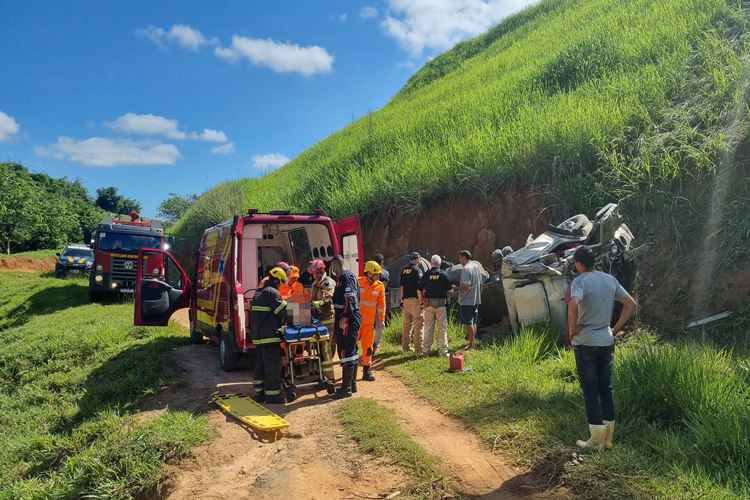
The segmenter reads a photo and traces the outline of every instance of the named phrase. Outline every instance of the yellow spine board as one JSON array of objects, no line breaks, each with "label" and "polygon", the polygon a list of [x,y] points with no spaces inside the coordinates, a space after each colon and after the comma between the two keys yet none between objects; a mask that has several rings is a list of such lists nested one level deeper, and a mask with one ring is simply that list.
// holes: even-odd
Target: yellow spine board
[{"label": "yellow spine board", "polygon": [[288,428],[289,424],[286,420],[272,412],[268,408],[253,400],[249,395],[233,394],[226,394],[222,395],[212,395],[212,401],[223,411],[233,416],[242,422],[260,431],[274,431]]}]

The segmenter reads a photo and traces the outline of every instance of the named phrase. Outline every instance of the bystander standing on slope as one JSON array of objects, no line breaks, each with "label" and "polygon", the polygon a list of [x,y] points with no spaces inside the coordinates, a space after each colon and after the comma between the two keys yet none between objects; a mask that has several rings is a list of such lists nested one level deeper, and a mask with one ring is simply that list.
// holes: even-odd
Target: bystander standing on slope
[{"label": "bystander standing on slope", "polygon": [[459,292],[459,304],[460,322],[465,325],[467,338],[468,342],[464,349],[473,349],[475,346],[475,341],[477,330],[478,312],[478,308],[481,303],[481,288],[482,276],[479,264],[472,260],[472,253],[468,250],[462,250],[458,256],[459,261],[463,268],[460,275],[460,284],[456,288]]},{"label": "bystander standing on slope", "polygon": [[[574,255],[575,267],[581,274],[574,279],[571,288],[571,296],[568,308],[568,325],[566,342],[573,345],[577,369],[585,404],[590,431],[590,438],[586,441],[577,441],[578,446],[585,448],[611,448],[615,422],[615,408],[612,383],[614,360],[614,338],[632,316],[636,306],[635,301],[620,284],[614,276],[595,270],[595,255],[588,246],[582,246],[577,249]],[[610,324],[615,300],[623,304],[623,308],[620,317],[614,327],[610,329]]]}]

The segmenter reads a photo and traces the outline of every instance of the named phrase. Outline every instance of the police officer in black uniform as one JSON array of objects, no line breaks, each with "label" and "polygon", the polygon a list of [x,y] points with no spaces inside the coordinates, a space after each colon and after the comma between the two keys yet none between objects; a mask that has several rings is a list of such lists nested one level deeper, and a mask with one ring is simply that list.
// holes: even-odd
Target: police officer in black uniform
[{"label": "police officer in black uniform", "polygon": [[251,317],[251,338],[255,347],[256,355],[253,385],[255,390],[254,399],[259,402],[274,403],[285,403],[281,385],[281,371],[282,355],[280,346],[281,338],[281,328],[286,311],[286,303],[278,290],[279,286],[287,281],[287,274],[279,267],[274,267],[269,273],[265,284],[255,292],[252,302]]},{"label": "police officer in black uniform", "polygon": [[441,269],[442,258],[438,255],[433,255],[431,259],[431,268],[423,275],[420,286],[423,291],[424,309],[424,333],[423,354],[428,355],[430,351],[435,330],[437,329],[440,335],[439,340],[439,352],[440,356],[448,355],[447,320],[447,300],[448,292],[452,290],[452,284],[446,272]]},{"label": "police officer in black uniform", "polygon": [[420,287],[420,283],[422,276],[422,272],[418,265],[420,261],[420,254],[414,251],[409,254],[410,264],[403,269],[400,276],[401,296],[403,313],[402,336],[402,347],[405,352],[412,351],[411,342],[413,341],[414,345],[413,349],[420,355],[422,351],[423,327],[424,316],[422,307],[424,303]]},{"label": "police officer in black uniform", "polygon": [[335,320],[334,329],[338,353],[342,369],[342,381],[340,387],[333,396],[334,400],[349,397],[356,391],[356,379],[359,360],[357,345],[359,330],[362,320],[361,312],[359,308],[359,285],[356,276],[350,271],[344,269],[344,259],[340,256],[335,256],[330,263],[330,272],[336,281],[336,285],[332,300],[335,313]]}]

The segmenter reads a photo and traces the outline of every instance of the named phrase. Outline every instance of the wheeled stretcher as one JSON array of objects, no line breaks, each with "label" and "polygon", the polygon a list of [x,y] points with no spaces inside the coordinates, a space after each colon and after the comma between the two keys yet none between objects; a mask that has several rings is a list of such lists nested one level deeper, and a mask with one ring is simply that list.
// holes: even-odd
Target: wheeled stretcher
[{"label": "wheeled stretcher", "polygon": [[282,377],[287,402],[293,401],[297,396],[296,389],[312,388],[325,390],[331,395],[335,390],[335,379],[330,351],[330,336],[327,328],[317,320],[313,320],[311,324],[298,326],[294,325],[284,325],[283,334],[282,350],[283,354],[282,365]]}]

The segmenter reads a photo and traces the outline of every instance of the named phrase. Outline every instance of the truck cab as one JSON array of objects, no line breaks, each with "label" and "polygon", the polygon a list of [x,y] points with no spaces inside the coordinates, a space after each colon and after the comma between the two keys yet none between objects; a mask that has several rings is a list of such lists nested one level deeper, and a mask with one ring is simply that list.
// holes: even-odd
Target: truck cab
[{"label": "truck cab", "polygon": [[172,242],[172,237],[166,237],[160,221],[143,219],[137,212],[131,212],[127,218],[121,216],[111,217],[105,216],[94,232],[87,231],[85,239],[92,242],[93,258],[89,281],[89,293],[91,301],[99,300],[105,296],[126,293],[133,293],[136,281],[136,264],[140,248],[153,248],[168,249]]},{"label": "truck cab", "polygon": [[361,226],[356,216],[334,221],[317,211],[311,214],[293,214],[287,211],[276,211],[263,213],[251,208],[246,216],[238,216],[205,230],[198,249],[196,272],[194,281],[190,281],[181,266],[169,252],[158,248],[140,249],[135,295],[135,325],[165,326],[171,315],[179,309],[189,307],[191,340],[201,343],[205,338],[219,345],[219,355],[222,368],[228,371],[236,369],[238,356],[253,349],[250,333],[250,313],[252,296],[269,268],[281,261],[298,266],[304,275],[310,260],[321,259],[326,262],[336,255],[342,255],[346,268],[360,276],[363,270]]}]

